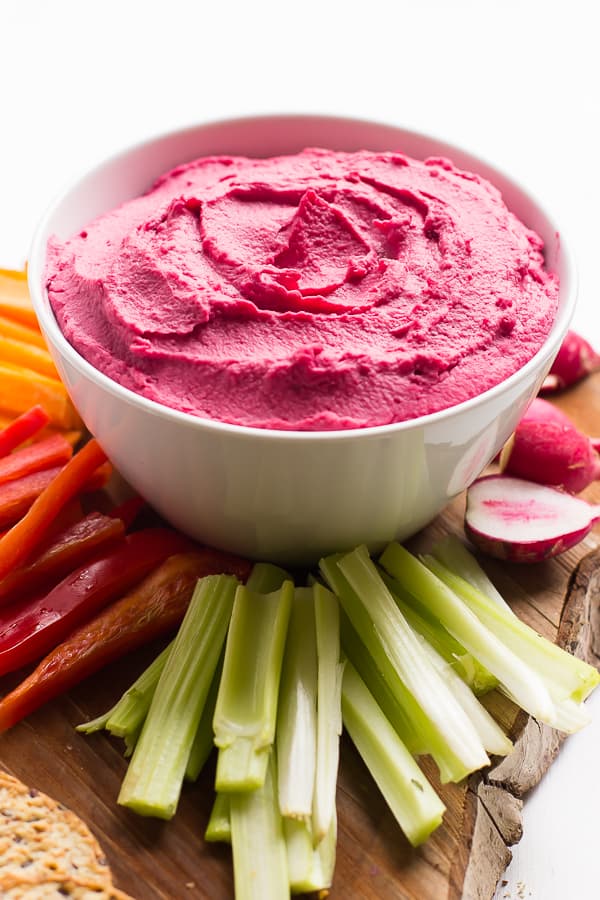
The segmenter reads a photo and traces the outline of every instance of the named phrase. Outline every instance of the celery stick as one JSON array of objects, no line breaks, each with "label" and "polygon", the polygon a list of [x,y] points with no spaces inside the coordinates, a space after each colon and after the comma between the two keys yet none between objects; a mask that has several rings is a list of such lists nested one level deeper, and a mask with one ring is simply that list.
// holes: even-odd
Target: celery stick
[{"label": "celery stick", "polygon": [[335,816],[336,791],[339,760],[339,746],[342,729],[341,694],[344,663],[340,659],[340,611],[338,598],[322,585],[315,583],[311,589],[314,606],[318,677],[317,682],[317,727],[316,766],[312,807],[312,827],[315,841],[322,841],[329,832]]},{"label": "celery stick", "polygon": [[106,727],[111,734],[123,738],[133,749],[151,704],[155,690],[172,648],[173,642],[170,642],[158,656],[149,665],[116,705],[109,716]]},{"label": "celery stick", "polygon": [[425,640],[423,645],[432,662],[462,707],[477,731],[486,751],[492,755],[505,756],[512,750],[513,744],[487,710],[479,701],[468,686],[457,673]]},{"label": "celery stick", "polygon": [[570,654],[556,644],[546,639],[519,619],[511,612],[507,612],[476,587],[457,575],[436,559],[428,556],[423,559],[427,567],[457,595],[484,625],[509,647],[523,658],[549,686],[554,686],[557,699],[569,699],[577,702],[585,699],[600,681],[600,675],[592,666]]},{"label": "celery stick", "polygon": [[77,726],[77,730],[86,733],[105,729],[114,735],[123,738],[126,744],[126,756],[130,756],[133,750],[149,708],[160,676],[163,670],[172,646],[172,641],[152,662],[141,674],[138,678],[124,693],[114,706],[103,715],[89,722]]},{"label": "celery stick", "polygon": [[282,900],[290,895],[286,848],[276,792],[276,775],[274,753],[265,752],[268,762],[263,785],[255,790],[233,793],[229,795],[230,810],[231,840],[233,855],[235,900]]},{"label": "celery stick", "polygon": [[119,794],[118,802],[142,814],[171,818],[176,809],[190,751],[221,651],[231,614],[237,579],[232,576],[218,575],[204,577],[198,582],[161,676]]},{"label": "celery stick", "polygon": [[296,588],[293,598],[282,670],[276,731],[279,806],[282,815],[307,820],[312,810],[317,748],[317,654],[313,594],[311,588]]},{"label": "celery stick", "polygon": [[213,718],[222,669],[222,658],[221,658],[212,679],[195,736],[191,748],[186,768],[185,777],[187,781],[194,781],[198,778],[214,747]]},{"label": "celery stick", "polygon": [[278,590],[286,580],[292,580],[289,574],[282,568],[270,563],[259,562],[254,564],[251,572],[246,582],[246,587],[250,590],[257,593],[269,593]]},{"label": "celery stick", "polygon": [[286,581],[279,590],[266,594],[255,594],[242,585],[237,589],[226,646],[223,670],[217,699],[213,724],[216,744],[219,748],[216,779],[216,790],[239,791],[253,790],[264,782],[268,758],[275,734],[279,685],[283,655],[294,589],[292,581]]},{"label": "celery stick", "polygon": [[488,764],[489,760],[475,729],[423,650],[421,640],[410,628],[363,546],[344,556],[320,561],[321,569],[339,598],[351,622],[395,693],[400,681],[410,691],[423,712],[428,724],[427,732],[422,735],[439,767],[442,781],[459,781],[471,772]]},{"label": "celery stick", "polygon": [[379,708],[368,690],[351,664],[347,663],[343,677],[342,704],[344,725],[404,833],[413,847],[423,843],[441,823],[445,807],[441,800],[424,776],[417,764]]},{"label": "celery stick", "polygon": [[337,833],[337,817],[334,809],[327,833],[322,840],[316,843],[310,823],[288,818],[283,818],[283,826],[286,845],[290,888],[292,893],[304,893],[326,891],[331,885],[335,868]]},{"label": "celery stick", "polygon": [[419,601],[436,616],[454,637],[461,643],[497,677],[500,683],[515,699],[520,706],[540,721],[553,725],[555,717],[555,706],[544,683],[520,657],[487,628],[453,591],[420,561],[399,544],[393,542],[385,550],[380,559],[381,564]]},{"label": "celery stick", "polygon": [[427,610],[417,610],[414,605],[414,600],[410,594],[402,588],[398,581],[378,566],[378,571],[412,629],[418,633],[449,663],[476,694],[483,694],[498,686],[498,680],[467,651],[441,624],[435,617],[427,614]]},{"label": "celery stick", "polygon": [[230,799],[229,793],[217,792],[213,805],[205,834],[205,840],[208,842],[218,842],[231,843]]},{"label": "celery stick", "polygon": [[340,616],[342,649],[363,680],[402,741],[413,755],[422,755],[432,752],[426,738],[427,733],[431,730],[431,725],[412,695],[400,680],[392,684],[377,666],[373,657],[359,637],[343,609]]},{"label": "celery stick", "polygon": [[508,612],[514,613],[509,605],[478,562],[456,535],[448,535],[433,547],[432,555],[448,569],[475,587],[501,608]]}]

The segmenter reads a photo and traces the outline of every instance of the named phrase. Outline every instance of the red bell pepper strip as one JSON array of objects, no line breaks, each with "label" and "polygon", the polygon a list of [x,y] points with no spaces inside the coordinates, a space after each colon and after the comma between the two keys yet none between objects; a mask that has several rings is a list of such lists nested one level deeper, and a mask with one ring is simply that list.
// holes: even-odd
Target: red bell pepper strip
[{"label": "red bell pepper strip", "polygon": [[62,435],[57,433],[40,441],[15,451],[0,460],[0,484],[7,482],[44,469],[64,464],[70,460],[73,454],[72,445]]},{"label": "red bell pepper strip", "polygon": [[107,461],[106,455],[96,440],[92,438],[78,453],[74,455],[36,499],[25,514],[0,540],[0,580],[14,567],[24,562],[43,539],[47,529],[61,509],[75,496],[80,493],[86,482],[101,465]]},{"label": "red bell pepper strip", "polygon": [[0,528],[7,528],[22,518],[32,505],[35,500],[48,486],[61,470],[62,466],[58,466],[32,474],[0,486]]},{"label": "red bell pepper strip", "polygon": [[190,549],[191,541],[175,531],[165,528],[140,530],[126,537],[102,557],[77,569],[61,581],[47,594],[15,603],[0,610],[0,675],[13,671],[42,657],[55,647],[73,630],[132,587],[170,556]]},{"label": "red bell pepper strip", "polygon": [[40,405],[35,405],[26,412],[20,415],[0,432],[0,458],[10,453],[21,444],[33,436],[49,423],[50,417]]},{"label": "red bell pepper strip", "polygon": [[45,703],[64,692],[109,663],[143,645],[175,629],[181,621],[191,598],[197,579],[207,574],[230,573],[246,580],[252,565],[244,560],[210,549],[200,549],[196,552],[172,556],[131,591],[75,631],[61,644],[48,654],[31,674],[15,689],[0,701],[0,732],[7,729]]},{"label": "red bell pepper strip", "polygon": [[123,521],[127,530],[136,518],[141,510],[147,506],[146,501],[138,495],[134,495],[115,507],[110,511],[110,515]]},{"label": "red bell pepper strip", "polygon": [[97,512],[91,512],[62,530],[27,564],[10,571],[0,583],[0,607],[31,596],[35,591],[49,591],[56,583],[85,562],[105,551],[107,545],[123,538],[125,534],[125,525],[120,519]]}]

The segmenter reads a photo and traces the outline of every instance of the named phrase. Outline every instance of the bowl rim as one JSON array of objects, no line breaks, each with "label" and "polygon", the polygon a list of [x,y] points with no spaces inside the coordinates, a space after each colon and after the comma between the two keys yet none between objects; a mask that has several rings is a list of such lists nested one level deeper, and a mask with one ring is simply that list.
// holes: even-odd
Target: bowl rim
[{"label": "bowl rim", "polygon": [[39,220],[31,241],[27,271],[28,284],[33,306],[42,330],[50,344],[82,376],[125,403],[163,419],[200,430],[270,441],[343,441],[361,438],[377,438],[439,423],[458,415],[471,412],[526,380],[542,359],[556,354],[572,319],[577,301],[578,275],[572,250],[562,231],[556,233],[562,265],[568,276],[568,293],[541,347],[521,368],[496,385],[469,399],[437,411],[403,421],[373,426],[325,430],[276,429],[233,424],[184,412],[149,399],[123,386],[93,366],[70,343],[63,334],[51,308],[44,282],[48,233],[53,217],[67,198],[77,190],[83,181],[129,157],[163,141],[190,138],[211,128],[228,125],[245,125],[274,122],[327,122],[368,128],[379,127],[436,145],[440,151],[429,155],[452,157],[452,153],[472,162],[475,174],[482,168],[488,171],[482,176],[493,182],[493,174],[508,182],[553,226],[556,221],[551,209],[517,179],[485,157],[473,153],[434,134],[391,122],[323,113],[268,113],[226,117],[202,121],[180,128],[160,132],[116,151],[80,173],[58,192]]}]

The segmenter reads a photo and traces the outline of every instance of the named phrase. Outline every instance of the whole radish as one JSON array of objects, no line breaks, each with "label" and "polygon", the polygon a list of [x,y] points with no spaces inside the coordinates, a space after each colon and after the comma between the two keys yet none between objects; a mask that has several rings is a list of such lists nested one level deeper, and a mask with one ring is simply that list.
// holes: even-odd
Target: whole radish
[{"label": "whole radish", "polygon": [[551,368],[540,390],[545,393],[556,392],[566,388],[587,376],[600,368],[600,356],[594,349],[589,342],[574,331],[568,331]]},{"label": "whole radish", "polygon": [[504,473],[524,479],[560,488],[571,493],[578,493],[594,481],[600,478],[600,441],[590,438],[577,429],[573,422],[559,409],[541,398],[535,398],[517,426],[516,430],[505,446],[500,456],[500,467]]},{"label": "whole radish", "polygon": [[555,488],[503,475],[493,475],[477,479],[467,491],[467,504],[465,516],[465,532],[474,545],[488,555],[513,562],[538,562],[562,553],[580,542],[589,532],[600,516],[600,508]]}]

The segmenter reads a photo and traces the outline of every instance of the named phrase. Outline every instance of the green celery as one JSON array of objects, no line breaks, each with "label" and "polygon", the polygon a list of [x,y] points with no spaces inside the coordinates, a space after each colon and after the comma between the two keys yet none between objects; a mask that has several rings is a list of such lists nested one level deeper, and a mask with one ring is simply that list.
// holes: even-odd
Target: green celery
[{"label": "green celery", "polygon": [[191,747],[186,767],[185,778],[189,781],[197,780],[214,747],[213,718],[222,669],[222,657],[221,657],[211,682],[196,733]]},{"label": "green celery", "polygon": [[347,662],[343,678],[342,699],[343,720],[347,731],[404,833],[413,847],[423,843],[441,823],[445,809],[444,805],[419,768],[416,762],[382,712],[355,669]]},{"label": "green celery", "polygon": [[321,570],[338,596],[351,622],[392,690],[400,695],[408,689],[424,714],[422,720],[426,726],[421,736],[437,763],[442,781],[460,781],[468,774],[488,764],[489,760],[475,729],[423,650],[421,638],[411,630],[363,545],[347,555],[328,558],[320,561]]},{"label": "green celery", "polygon": [[466,713],[477,732],[486,751],[491,755],[504,756],[511,752],[513,744],[484,706],[480,702],[470,688],[452,667],[424,640],[423,645],[434,666],[446,682],[449,688]]},{"label": "green celery", "polygon": [[342,649],[363,680],[403,742],[413,755],[422,755],[432,752],[426,736],[431,729],[431,724],[411,694],[399,679],[391,682],[378,667],[373,657],[359,637],[343,609],[340,618]]},{"label": "green celery", "polygon": [[126,746],[126,756],[130,756],[133,750],[149,708],[159,679],[167,660],[172,646],[172,641],[149,665],[136,680],[124,693],[114,706],[103,715],[89,722],[77,726],[77,730],[86,733],[90,733],[104,729],[114,735],[124,739]]},{"label": "green celery", "polygon": [[594,667],[577,658],[539,634],[511,612],[507,612],[476,587],[469,583],[432,557],[425,556],[424,564],[463,601],[479,621],[522,658],[526,660],[528,665],[545,683],[555,704],[560,707],[564,701],[572,701],[564,710],[573,709],[573,704],[581,703],[600,682],[600,676]]},{"label": "green celery", "polygon": [[292,893],[308,893],[325,891],[331,886],[335,867],[337,835],[337,817],[335,808],[326,835],[317,842],[310,823],[296,819],[284,818],[283,825],[286,847],[290,888]]},{"label": "green celery", "polygon": [[486,627],[460,598],[424,564],[398,543],[391,543],[384,551],[380,559],[381,565],[391,574],[427,609],[436,616],[454,637],[497,677],[499,682],[521,707],[540,721],[553,724],[556,710],[545,684],[516,653],[502,642],[496,634]]},{"label": "green celery", "polygon": [[229,624],[237,582],[234,576],[219,575],[205,577],[199,580],[161,676],[119,794],[118,802],[142,814],[171,818],[176,809],[191,748]]},{"label": "green celery", "polygon": [[246,582],[246,587],[250,590],[256,593],[269,593],[278,590],[282,586],[285,581],[292,580],[290,575],[282,568],[273,564],[264,562],[255,563],[249,576]]},{"label": "green celery", "polygon": [[317,725],[316,766],[312,807],[312,827],[315,841],[322,841],[330,832],[332,822],[335,818],[335,808],[340,738],[342,730],[341,693],[344,664],[340,658],[340,610],[338,598],[322,584],[314,583],[312,589],[314,607],[317,660]]},{"label": "green celery", "polygon": [[213,805],[205,833],[205,840],[208,842],[218,842],[231,843],[230,797],[229,793],[217,792]]},{"label": "green celery", "polygon": [[449,663],[476,694],[483,694],[498,686],[498,680],[467,651],[441,624],[435,617],[427,614],[427,609],[416,610],[412,596],[403,589],[399,582],[378,566],[381,577],[396,601],[402,613],[414,631],[418,633]]},{"label": "green celery", "polygon": [[315,628],[315,614],[312,589],[297,587],[294,591],[282,669],[276,731],[279,806],[282,816],[308,820],[312,811],[317,749],[317,652]]},{"label": "green celery", "polygon": [[225,656],[213,723],[216,744],[219,749],[216,778],[216,790],[243,791],[256,789],[263,783],[269,755],[275,735],[278,695],[282,662],[294,589],[292,581],[286,581],[278,590],[265,594],[254,593],[243,586],[237,588],[225,651]]},{"label": "green celery", "polygon": [[452,534],[437,542],[432,551],[432,555],[448,569],[476,588],[491,600],[507,612],[514,613],[509,605],[488,576],[475,557],[465,546],[457,536]]},{"label": "green celery", "polygon": [[235,900],[282,900],[290,894],[286,847],[277,797],[276,786],[277,779],[274,753],[266,751],[265,755],[268,762],[263,783],[258,789],[229,794],[231,838],[234,874]]}]

